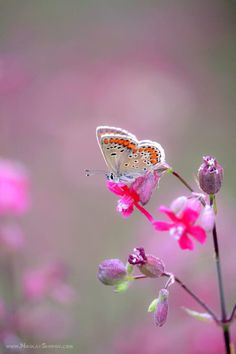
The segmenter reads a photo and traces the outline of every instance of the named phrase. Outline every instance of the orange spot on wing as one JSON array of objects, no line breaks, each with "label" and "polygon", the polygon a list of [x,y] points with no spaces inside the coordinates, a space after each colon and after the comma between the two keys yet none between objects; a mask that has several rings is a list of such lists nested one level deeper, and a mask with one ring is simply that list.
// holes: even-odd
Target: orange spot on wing
[{"label": "orange spot on wing", "polygon": [[151,159],[150,162],[154,165],[158,162],[157,159]]},{"label": "orange spot on wing", "polygon": [[108,139],[104,139],[103,142],[104,144],[108,144],[109,143]]},{"label": "orange spot on wing", "polygon": [[136,148],[136,145],[132,143],[129,143],[127,147],[133,150],[134,149]]}]

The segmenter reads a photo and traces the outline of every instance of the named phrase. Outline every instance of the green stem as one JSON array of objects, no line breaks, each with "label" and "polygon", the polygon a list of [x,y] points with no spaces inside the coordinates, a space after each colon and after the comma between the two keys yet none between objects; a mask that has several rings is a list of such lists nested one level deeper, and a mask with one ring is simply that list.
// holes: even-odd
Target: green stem
[{"label": "green stem", "polygon": [[[215,258],[217,274],[219,291],[221,310],[221,319],[222,323],[226,322],[227,320],[227,315],[225,301],[223,282],[221,267],[218,240],[217,236],[216,223],[214,223],[213,232],[212,230],[213,237],[213,241],[215,254]],[[229,324],[225,324],[223,327],[223,332],[225,345],[226,353],[229,354],[231,353],[230,344],[230,337]],[[213,206],[215,202],[215,195],[210,195],[210,205]]]}]

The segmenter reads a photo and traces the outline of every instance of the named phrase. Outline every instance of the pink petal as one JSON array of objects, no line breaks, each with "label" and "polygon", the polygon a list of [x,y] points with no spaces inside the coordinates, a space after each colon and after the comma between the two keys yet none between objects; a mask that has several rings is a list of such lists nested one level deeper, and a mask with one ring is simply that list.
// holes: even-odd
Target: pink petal
[{"label": "pink petal", "polygon": [[156,230],[165,231],[171,230],[169,229],[174,226],[173,225],[173,224],[166,222],[159,221],[155,221],[154,223],[153,221],[153,224]]},{"label": "pink petal", "polygon": [[198,218],[199,217],[199,213],[196,211],[190,208],[186,208],[183,212],[182,219],[183,223],[188,224],[194,224]]},{"label": "pink petal", "polygon": [[118,202],[117,207],[117,211],[121,213],[124,218],[125,218],[129,217],[132,213],[134,209],[134,207],[133,203],[131,199],[127,200],[129,203],[126,204],[125,202],[127,198],[123,197]]},{"label": "pink petal", "polygon": [[213,208],[212,208],[208,205],[206,205],[204,209],[203,209],[199,219],[198,220],[198,225],[202,227],[206,232],[211,232],[214,226],[215,218],[215,214]]},{"label": "pink petal", "polygon": [[159,211],[166,214],[173,222],[179,222],[179,218],[177,217],[176,216],[172,210],[164,206],[160,206]]},{"label": "pink petal", "polygon": [[133,212],[134,209],[133,206],[131,206],[127,209],[123,209],[121,212],[121,213],[124,218],[128,218]]},{"label": "pink petal", "polygon": [[123,196],[125,191],[124,188],[125,190],[126,185],[121,183],[116,183],[109,181],[107,181],[107,188],[113,193],[119,196]]},{"label": "pink petal", "polygon": [[201,243],[203,244],[205,242],[206,238],[206,233],[204,229],[200,226],[189,226],[187,232],[190,234],[197,240]]},{"label": "pink petal", "polygon": [[185,232],[180,238],[178,241],[181,248],[182,249],[187,249],[192,250],[194,249],[194,245],[192,241],[186,234]]}]

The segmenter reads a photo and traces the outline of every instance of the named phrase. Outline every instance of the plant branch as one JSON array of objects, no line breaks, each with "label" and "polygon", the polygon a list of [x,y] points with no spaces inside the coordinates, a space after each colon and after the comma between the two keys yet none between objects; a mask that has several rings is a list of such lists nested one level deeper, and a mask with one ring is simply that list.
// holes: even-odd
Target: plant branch
[{"label": "plant branch", "polygon": [[[219,320],[215,314],[200,298],[191,290],[181,281],[178,277],[174,276],[176,283],[178,283],[193,299],[205,310],[210,314],[215,322],[220,325],[221,324]],[[136,275],[135,277],[134,275],[134,280],[138,280],[148,278],[146,275]],[[170,273],[163,273],[163,275],[162,276],[170,278]]]},{"label": "plant branch", "polygon": [[[213,232],[212,230],[214,248],[215,254],[215,258],[217,274],[219,291],[221,310],[221,323],[226,323],[227,321],[227,315],[225,301],[224,291],[223,284],[223,280],[221,268],[220,257],[219,249],[218,240],[217,236],[216,223],[214,223]],[[229,354],[231,353],[230,342],[230,337],[229,326],[230,325],[226,324],[223,327],[223,331],[224,339],[225,343],[226,353]],[[210,195],[210,205],[213,206],[215,201],[215,195]]]},{"label": "plant branch", "polygon": [[226,321],[228,322],[232,322],[233,319],[236,311],[236,304],[235,304],[232,311],[230,316],[228,320]]}]

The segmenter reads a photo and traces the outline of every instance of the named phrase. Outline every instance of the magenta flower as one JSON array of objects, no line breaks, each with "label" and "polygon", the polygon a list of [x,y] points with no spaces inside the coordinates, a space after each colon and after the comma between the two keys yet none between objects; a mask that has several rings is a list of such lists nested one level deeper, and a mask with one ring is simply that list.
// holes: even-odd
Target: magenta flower
[{"label": "magenta flower", "polygon": [[177,239],[179,244],[182,249],[186,249],[193,250],[194,246],[193,242],[191,238],[192,237],[202,244],[206,241],[206,233],[212,229],[214,222],[214,214],[213,210],[209,206],[203,207],[198,199],[194,198],[188,199],[185,197],[180,197],[173,202],[170,209],[162,205],[159,210],[170,218],[171,222],[158,221],[154,221],[153,224],[156,230],[165,231],[169,231],[172,236]]},{"label": "magenta flower", "polygon": [[28,186],[28,179],[27,174],[23,167],[16,163],[6,160],[0,160],[0,214],[7,213],[21,214],[27,211],[29,205]]},{"label": "magenta flower", "polygon": [[145,205],[150,200],[153,190],[157,187],[160,179],[161,174],[156,171],[147,173],[143,176],[138,177],[130,186],[122,183],[116,183],[109,181],[107,183],[107,188],[113,193],[121,197],[118,201],[117,207],[117,211],[121,213],[123,217],[128,218],[133,212],[135,207],[143,214],[148,218],[148,220],[152,222],[153,220],[152,216],[148,213],[149,212],[140,205]]}]

